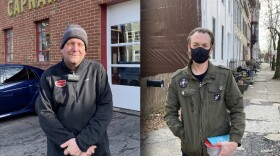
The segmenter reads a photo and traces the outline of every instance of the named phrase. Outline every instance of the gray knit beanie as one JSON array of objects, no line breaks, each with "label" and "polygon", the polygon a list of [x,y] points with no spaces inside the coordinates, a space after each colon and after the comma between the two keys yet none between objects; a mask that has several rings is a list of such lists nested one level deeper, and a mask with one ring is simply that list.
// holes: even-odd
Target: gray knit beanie
[{"label": "gray knit beanie", "polygon": [[72,24],[68,26],[65,30],[63,36],[61,40],[61,49],[65,48],[64,47],[64,46],[68,40],[72,38],[76,38],[80,39],[84,42],[86,50],[88,46],[88,40],[86,31],[80,26],[75,24]]}]

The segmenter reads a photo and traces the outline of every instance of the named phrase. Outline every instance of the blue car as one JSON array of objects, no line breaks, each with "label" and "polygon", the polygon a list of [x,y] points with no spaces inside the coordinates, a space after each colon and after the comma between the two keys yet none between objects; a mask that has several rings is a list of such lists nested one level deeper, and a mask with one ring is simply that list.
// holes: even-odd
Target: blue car
[{"label": "blue car", "polygon": [[40,78],[44,70],[38,68],[25,65],[11,64],[0,64],[0,118],[24,113],[29,112],[35,112],[36,114],[37,106],[35,105],[39,92],[39,84]]}]

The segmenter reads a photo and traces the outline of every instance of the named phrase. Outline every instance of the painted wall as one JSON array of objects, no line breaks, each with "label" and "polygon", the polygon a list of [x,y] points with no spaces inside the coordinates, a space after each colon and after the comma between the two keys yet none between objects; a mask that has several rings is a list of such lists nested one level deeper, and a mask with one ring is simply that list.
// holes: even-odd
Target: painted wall
[{"label": "painted wall", "polygon": [[[202,3],[202,27],[205,27],[215,32],[215,43],[214,47],[215,51],[213,55],[211,56],[211,60],[214,64],[218,64],[226,66],[230,66],[229,65],[230,60],[234,58],[234,36],[233,15],[233,2],[229,0],[222,0],[224,1],[218,0],[211,1],[207,0],[202,0],[201,5]],[[213,18],[215,19],[215,30],[213,30],[213,21],[214,23]],[[222,27],[224,27],[223,36],[222,33]]]}]

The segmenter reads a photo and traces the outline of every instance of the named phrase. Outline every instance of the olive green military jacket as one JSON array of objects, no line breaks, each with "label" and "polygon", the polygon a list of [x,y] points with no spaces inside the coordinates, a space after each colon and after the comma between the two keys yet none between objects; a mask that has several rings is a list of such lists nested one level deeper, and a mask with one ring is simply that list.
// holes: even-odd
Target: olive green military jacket
[{"label": "olive green military jacket", "polygon": [[[206,147],[204,144],[205,139],[209,137],[217,136],[226,134],[230,134],[230,141],[237,142],[240,146],[245,127],[245,116],[243,102],[243,97],[237,85],[230,69],[222,66],[215,66],[209,61],[208,71],[201,84],[193,75],[190,68],[191,60],[190,63],[186,68],[176,71],[169,86],[167,100],[165,107],[166,113],[164,117],[168,126],[175,136],[179,137],[181,140],[181,147],[183,152],[191,156],[196,156],[207,155]],[[179,114],[179,109],[181,109],[181,113]]]}]

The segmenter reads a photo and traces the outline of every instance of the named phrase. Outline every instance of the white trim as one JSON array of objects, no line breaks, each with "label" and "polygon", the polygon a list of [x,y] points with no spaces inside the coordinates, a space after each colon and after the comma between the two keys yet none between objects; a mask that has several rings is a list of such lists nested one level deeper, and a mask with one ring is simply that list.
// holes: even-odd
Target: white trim
[{"label": "white trim", "polygon": [[111,47],[120,47],[132,45],[140,45],[140,42],[130,42],[128,43],[120,43],[114,44],[110,44]]},{"label": "white trim", "polygon": [[140,69],[140,64],[111,64],[111,67],[139,67]]}]

